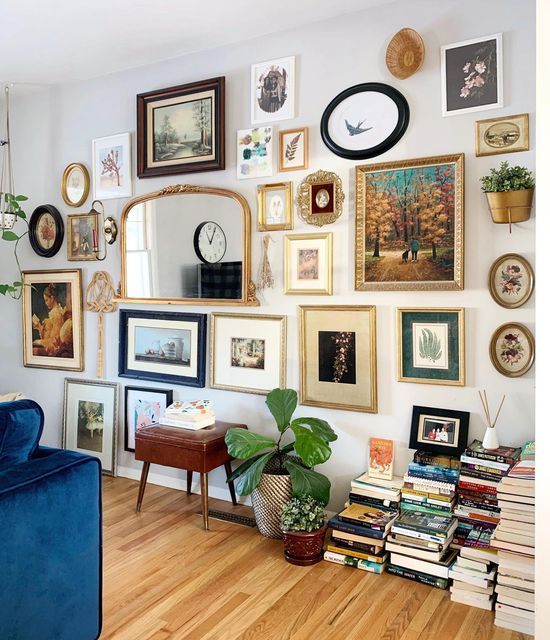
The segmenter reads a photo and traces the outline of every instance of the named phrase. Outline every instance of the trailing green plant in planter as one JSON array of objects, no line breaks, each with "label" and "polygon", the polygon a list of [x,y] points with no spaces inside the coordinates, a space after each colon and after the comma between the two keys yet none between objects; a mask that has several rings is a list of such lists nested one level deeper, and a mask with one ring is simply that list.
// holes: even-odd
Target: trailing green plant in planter
[{"label": "trailing green plant in planter", "polygon": [[323,526],[326,515],[323,505],[310,496],[294,497],[283,506],[281,516],[281,527],[283,531],[310,532],[320,528]]},{"label": "trailing green plant in planter", "polygon": [[4,296],[8,295],[15,299],[21,298],[23,288],[22,277],[22,272],[17,253],[19,242],[22,238],[28,234],[28,224],[25,213],[21,208],[20,202],[29,200],[25,195],[15,195],[8,193],[0,194],[0,200],[3,198],[8,207],[11,214],[15,216],[15,220],[22,219],[27,226],[27,230],[20,235],[9,229],[4,229],[0,228],[0,239],[12,243],[15,260],[19,274],[19,280],[10,283],[0,284],[0,295]]},{"label": "trailing green plant in planter", "polygon": [[480,178],[483,192],[507,192],[534,188],[535,184],[532,172],[524,167],[518,166],[510,167],[508,161],[503,161],[498,169],[492,168],[489,174]]}]

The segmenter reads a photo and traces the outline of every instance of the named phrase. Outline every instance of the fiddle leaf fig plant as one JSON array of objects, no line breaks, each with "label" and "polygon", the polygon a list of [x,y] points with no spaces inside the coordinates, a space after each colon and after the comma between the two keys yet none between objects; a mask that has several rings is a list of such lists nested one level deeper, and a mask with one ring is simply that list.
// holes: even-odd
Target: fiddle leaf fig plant
[{"label": "fiddle leaf fig plant", "polygon": [[20,235],[11,230],[0,228],[0,239],[12,243],[15,260],[19,274],[19,279],[11,283],[0,284],[0,295],[6,296],[7,295],[15,299],[20,299],[23,291],[22,275],[22,271],[17,253],[19,242],[24,236],[28,234],[28,224],[25,213],[21,207],[20,203],[29,200],[25,195],[15,195],[8,193],[0,193],[0,202],[2,198],[10,213],[15,215],[16,220],[21,219],[27,226],[27,230]]},{"label": "fiddle leaf fig plant", "polygon": [[[273,389],[267,396],[266,404],[276,423],[279,434],[277,439],[264,436],[242,428],[229,429],[225,438],[229,454],[244,461],[227,480],[236,480],[236,491],[241,495],[249,495],[258,486],[267,463],[271,461],[274,474],[289,475],[291,479],[293,496],[311,496],[323,505],[328,504],[330,493],[330,482],[326,476],[315,471],[313,467],[327,461],[332,453],[330,443],[336,440],[337,436],[331,426],[322,419],[307,417],[291,418],[297,406],[297,394],[294,389]],[[294,440],[284,444],[290,435],[294,434]],[[294,458],[287,455],[294,454]]]}]

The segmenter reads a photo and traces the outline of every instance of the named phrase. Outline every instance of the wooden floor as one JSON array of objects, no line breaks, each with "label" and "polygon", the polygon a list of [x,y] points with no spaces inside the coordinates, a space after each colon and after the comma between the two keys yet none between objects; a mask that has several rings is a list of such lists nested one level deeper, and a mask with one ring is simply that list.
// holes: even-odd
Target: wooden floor
[{"label": "wooden floor", "polygon": [[[141,513],[134,512],[138,483],[124,478],[106,478],[104,482],[104,618],[102,640],[200,640],[325,640],[526,640],[531,637],[493,627],[493,613],[450,602],[449,593],[387,574],[379,576],[323,561],[311,567],[295,567],[284,560],[281,541],[266,539],[255,529],[211,519],[211,532],[203,532],[201,517],[196,514],[200,506],[200,497],[148,484]],[[232,511],[231,503],[211,500],[211,508]]]}]

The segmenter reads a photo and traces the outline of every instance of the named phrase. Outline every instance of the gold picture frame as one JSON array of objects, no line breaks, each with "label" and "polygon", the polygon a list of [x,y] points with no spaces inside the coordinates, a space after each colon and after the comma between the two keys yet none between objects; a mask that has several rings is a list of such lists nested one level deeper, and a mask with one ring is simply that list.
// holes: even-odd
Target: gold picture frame
[{"label": "gold picture frame", "polygon": [[286,235],[284,247],[284,294],[332,295],[333,287],[333,233],[300,234]]},{"label": "gold picture frame", "polygon": [[332,223],[341,216],[345,197],[340,177],[334,172],[320,170],[307,176],[299,185],[297,196],[297,204],[300,217],[309,224],[320,226]]},{"label": "gold picture frame", "polygon": [[304,170],[308,168],[309,156],[309,132],[308,127],[291,129],[279,131],[279,172],[284,172],[298,170]]},{"label": "gold picture frame", "polygon": [[258,231],[268,231],[289,230],[293,230],[293,213],[292,190],[292,182],[281,182],[277,183],[262,184],[257,186],[258,204]]},{"label": "gold picture frame", "polygon": [[372,305],[324,305],[322,306],[300,306],[300,404],[304,405],[371,413],[378,413],[377,391],[376,314],[376,307]]},{"label": "gold picture frame", "polygon": [[82,206],[88,197],[90,192],[90,175],[85,165],[81,163],[71,163],[65,169],[62,176],[61,185],[61,194],[64,201],[68,206],[74,207],[78,207]]},{"label": "gold picture frame", "polygon": [[476,155],[477,157],[516,152],[529,151],[529,113],[514,115],[492,118],[476,121],[475,126],[475,135]]},{"label": "gold picture frame", "polygon": [[67,216],[67,257],[68,261],[94,261],[98,259],[99,248],[98,244],[99,240],[99,223],[97,214],[78,214]]},{"label": "gold picture frame", "polygon": [[535,278],[533,268],[527,259],[515,253],[508,253],[500,256],[492,264],[489,272],[488,283],[490,293],[494,301],[502,307],[510,309],[519,308],[528,302],[534,290]]},{"label": "gold picture frame", "polygon": [[[496,370],[504,376],[513,378],[523,376],[533,365],[535,357],[535,340],[533,334],[525,325],[518,323],[505,323],[497,328],[492,335],[489,346],[489,353],[491,361]],[[521,364],[521,360],[526,357],[525,361]]]}]

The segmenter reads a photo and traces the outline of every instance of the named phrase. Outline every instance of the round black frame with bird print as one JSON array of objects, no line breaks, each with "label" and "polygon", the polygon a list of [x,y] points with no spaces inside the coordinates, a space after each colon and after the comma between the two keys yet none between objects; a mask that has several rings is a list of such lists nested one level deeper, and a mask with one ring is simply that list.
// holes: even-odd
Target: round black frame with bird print
[{"label": "round black frame with bird print", "polygon": [[403,136],[409,124],[410,112],[406,98],[392,86],[383,83],[369,82],[350,87],[336,96],[325,109],[321,119],[321,135],[325,145],[335,154],[346,159],[361,160],[378,156],[392,148]]}]

